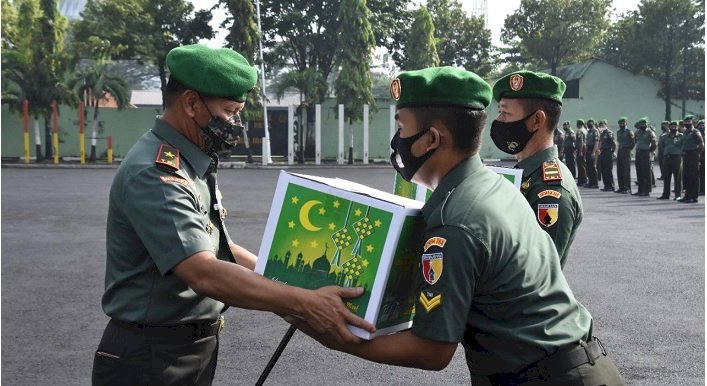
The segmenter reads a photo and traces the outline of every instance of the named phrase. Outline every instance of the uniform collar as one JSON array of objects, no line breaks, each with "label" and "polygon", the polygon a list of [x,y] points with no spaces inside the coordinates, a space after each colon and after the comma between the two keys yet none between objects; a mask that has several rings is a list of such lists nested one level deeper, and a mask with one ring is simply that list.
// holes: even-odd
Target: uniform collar
[{"label": "uniform collar", "polygon": [[157,118],[152,130],[157,136],[163,139],[172,146],[179,150],[180,154],[192,167],[199,176],[203,177],[214,162],[212,158],[181,134],[174,128],[162,119]]},{"label": "uniform collar", "polygon": [[542,166],[544,162],[553,160],[558,158],[558,152],[557,147],[554,145],[527,158],[517,163],[515,167],[523,170],[524,177],[528,175]]},{"label": "uniform collar", "polygon": [[478,154],[476,154],[458,164],[443,178],[421,210],[424,217],[428,218],[434,209],[439,206],[446,197],[447,193],[451,191],[470,175],[478,170],[483,169],[483,164]]}]

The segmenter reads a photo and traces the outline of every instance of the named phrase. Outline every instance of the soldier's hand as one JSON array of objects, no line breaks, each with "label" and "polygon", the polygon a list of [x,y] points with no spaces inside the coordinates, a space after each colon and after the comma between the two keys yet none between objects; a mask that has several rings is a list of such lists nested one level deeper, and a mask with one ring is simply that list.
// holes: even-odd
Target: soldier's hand
[{"label": "soldier's hand", "polygon": [[302,317],[315,335],[319,336],[319,341],[331,341],[338,344],[351,343],[357,343],[361,340],[348,330],[347,323],[370,332],[375,332],[375,327],[364,319],[352,313],[344,304],[343,299],[358,297],[363,294],[363,288],[346,288],[335,286],[327,286],[313,291],[313,296],[309,297],[304,309]]}]

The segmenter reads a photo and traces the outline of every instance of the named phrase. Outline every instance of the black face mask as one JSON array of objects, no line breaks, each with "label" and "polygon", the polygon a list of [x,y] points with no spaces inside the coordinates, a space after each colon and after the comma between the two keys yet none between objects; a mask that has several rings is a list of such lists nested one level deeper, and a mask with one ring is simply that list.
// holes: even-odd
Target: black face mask
[{"label": "black face mask", "polygon": [[684,124],[684,127],[689,130],[692,129],[692,124]]},{"label": "black face mask", "polygon": [[530,133],[525,125],[525,121],[536,113],[534,112],[519,120],[511,122],[503,122],[496,120],[492,122],[490,134],[492,140],[498,149],[508,154],[516,154],[522,151],[535,133],[535,132]]},{"label": "black face mask", "polygon": [[621,124],[619,125],[620,129],[625,129],[626,125],[625,124]]},{"label": "black face mask", "polygon": [[391,140],[391,148],[394,150],[390,157],[391,162],[396,171],[407,181],[411,181],[413,177],[422,165],[429,159],[436,149],[431,150],[419,157],[412,155],[412,146],[417,140],[430,130],[430,127],[412,136],[404,138],[400,138],[400,128]]},{"label": "black face mask", "polygon": [[671,134],[673,134],[677,133],[677,128],[670,128],[669,130]]},{"label": "black face mask", "polygon": [[217,153],[229,150],[237,144],[239,138],[242,134],[244,127],[241,122],[240,115],[236,114],[233,120],[227,120],[213,116],[202,97],[202,102],[211,116],[206,126],[201,126],[192,118],[197,125],[201,128],[202,135],[205,142],[206,151],[209,153]]},{"label": "black face mask", "polygon": [[645,131],[647,128],[647,126],[639,126],[639,129],[643,131]]}]

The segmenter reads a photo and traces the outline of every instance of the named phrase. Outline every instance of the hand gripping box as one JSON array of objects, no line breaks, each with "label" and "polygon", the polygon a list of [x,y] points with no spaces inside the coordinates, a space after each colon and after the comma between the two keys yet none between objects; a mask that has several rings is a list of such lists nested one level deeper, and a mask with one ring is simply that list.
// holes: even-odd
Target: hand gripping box
[{"label": "hand gripping box", "polygon": [[354,334],[365,339],[400,331],[411,327],[414,310],[421,237],[425,225],[419,211],[424,203],[395,195],[345,180],[290,173],[282,171],[279,178],[261,245],[255,271],[273,280],[300,287],[314,289],[329,285],[364,288],[364,294],[357,298],[345,300],[346,306],[353,312],[376,326],[377,332],[373,334],[352,326],[348,326]]}]

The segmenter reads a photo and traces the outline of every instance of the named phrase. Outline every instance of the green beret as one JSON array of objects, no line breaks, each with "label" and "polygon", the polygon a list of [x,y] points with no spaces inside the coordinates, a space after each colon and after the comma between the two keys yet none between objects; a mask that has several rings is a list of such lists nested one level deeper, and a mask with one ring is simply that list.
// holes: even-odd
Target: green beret
[{"label": "green beret", "polygon": [[255,85],[257,81],[257,70],[249,64],[245,58],[234,50],[227,48],[214,49],[202,44],[193,44],[174,48],[167,54],[166,63],[171,75],[187,87],[204,94],[241,101],[245,100],[247,94]]},{"label": "green beret", "polygon": [[667,121],[663,121],[662,120],[661,125],[667,125],[671,122]]},{"label": "green beret", "polygon": [[696,124],[697,125],[704,124],[704,120],[698,120]]},{"label": "green beret", "polygon": [[622,116],[618,119],[617,123],[623,122],[621,121],[627,122],[627,120],[628,120],[626,116]]},{"label": "green beret", "polygon": [[450,66],[444,67],[431,67],[418,70],[401,72],[391,83],[390,90],[392,99],[396,101],[397,108],[416,106],[458,106],[481,110],[485,109],[489,105],[491,98],[491,86],[475,73]]},{"label": "green beret", "polygon": [[596,122],[595,121],[593,118],[589,118],[586,122],[587,124],[592,123],[592,124]]},{"label": "green beret", "polygon": [[565,83],[559,78],[548,74],[523,70],[511,73],[501,78],[494,84],[493,93],[494,100],[499,101],[503,98],[514,99],[532,99],[536,98],[552,100],[562,104],[562,97],[565,91],[566,87]]},{"label": "green beret", "polygon": [[585,125],[585,121],[583,119],[579,119],[576,121],[576,125]]},{"label": "green beret", "polygon": [[678,121],[672,121],[668,124],[671,126],[678,126]]},{"label": "green beret", "polygon": [[601,124],[608,125],[608,123],[607,119],[602,119],[599,123]]},{"label": "green beret", "polygon": [[569,121],[565,121],[564,123],[563,121],[563,126],[566,125],[570,125],[570,122]]},{"label": "green beret", "polygon": [[640,118],[637,122],[637,124],[648,124],[650,122],[648,117],[644,117]]},{"label": "green beret", "polygon": [[683,119],[683,121],[692,120],[696,119],[694,115],[686,115]]}]

